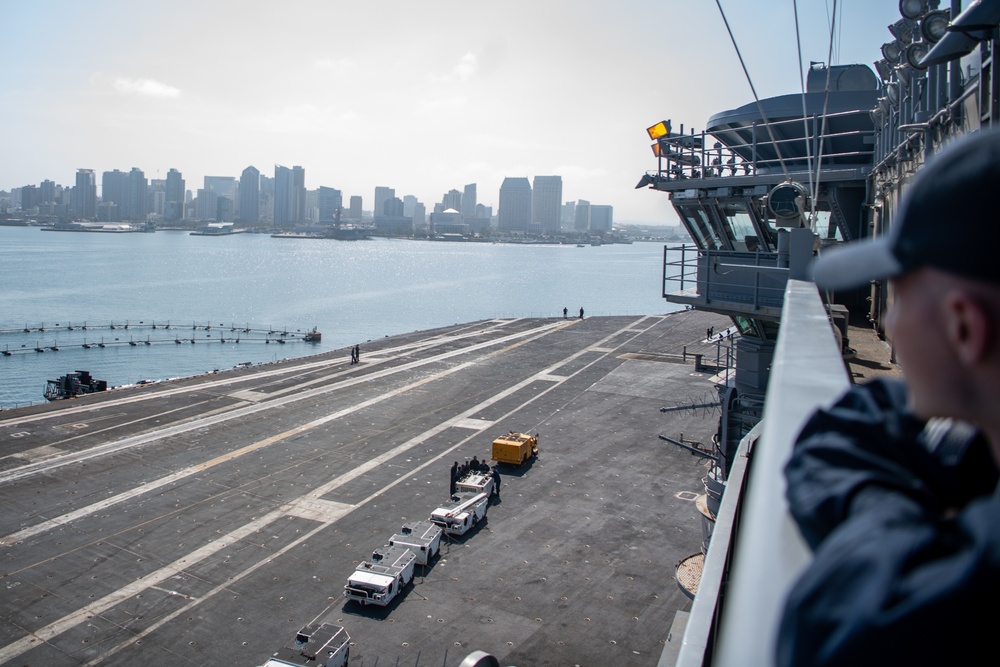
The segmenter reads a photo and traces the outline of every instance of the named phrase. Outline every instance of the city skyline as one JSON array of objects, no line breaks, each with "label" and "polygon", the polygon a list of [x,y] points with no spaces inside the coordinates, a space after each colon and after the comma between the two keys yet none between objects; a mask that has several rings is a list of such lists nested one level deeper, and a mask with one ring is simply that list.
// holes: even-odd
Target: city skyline
[{"label": "city skyline", "polygon": [[[0,190],[53,180],[69,186],[77,169],[141,168],[147,179],[164,179],[172,166],[181,170],[191,185],[214,173],[238,176],[247,165],[306,165],[310,190],[323,185],[366,196],[381,182],[430,203],[450,184],[479,183],[479,200],[498,208],[495,197],[505,176],[563,175],[563,200],[585,199],[613,206],[618,220],[672,225],[675,220],[666,197],[633,188],[641,174],[656,167],[643,130],[663,117],[699,130],[711,114],[753,101],[719,13],[713,3],[561,2],[531,5],[517,0],[499,7],[443,2],[429,8],[398,2],[365,7],[303,1],[285,12],[270,12],[264,4],[178,0],[170,11],[114,0],[93,7],[58,1],[50,3],[14,3],[4,8],[10,32],[0,44],[0,61],[5,80],[0,99],[8,158],[0,166]],[[760,97],[794,93],[799,74],[791,7],[728,2],[722,3]],[[894,1],[870,6],[843,2],[833,63],[870,63],[880,56],[869,47],[887,39],[885,27],[899,15]],[[822,3],[800,3],[804,63],[827,60],[829,26]]]}]

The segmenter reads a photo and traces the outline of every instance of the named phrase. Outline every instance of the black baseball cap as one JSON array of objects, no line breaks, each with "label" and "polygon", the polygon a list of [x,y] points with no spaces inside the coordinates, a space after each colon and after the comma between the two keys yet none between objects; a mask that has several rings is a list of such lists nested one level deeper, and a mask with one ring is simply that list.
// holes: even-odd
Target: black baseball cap
[{"label": "black baseball cap", "polygon": [[1000,285],[1000,128],[974,132],[955,141],[930,159],[909,186],[895,215],[888,233],[879,237],[850,243],[824,251],[813,264],[813,278],[819,288],[838,290],[858,287],[873,280],[890,278],[924,266]]}]

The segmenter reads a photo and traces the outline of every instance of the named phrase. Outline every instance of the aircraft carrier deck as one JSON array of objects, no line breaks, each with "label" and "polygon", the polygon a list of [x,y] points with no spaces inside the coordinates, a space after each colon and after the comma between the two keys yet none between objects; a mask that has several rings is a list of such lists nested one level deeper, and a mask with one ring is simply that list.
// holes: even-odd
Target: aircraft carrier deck
[{"label": "aircraft carrier deck", "polygon": [[[680,358],[684,348],[715,362],[716,344],[705,344],[706,329],[728,327],[728,319],[688,310],[670,316],[491,320],[388,338],[362,345],[360,364],[350,365],[347,350],[0,413],[0,664],[53,667],[84,665],[259,665],[316,617],[345,626],[352,637],[351,665],[456,665],[472,650],[489,651],[505,665],[655,665],[676,612],[689,604],[674,581],[674,564],[700,549],[703,531],[694,500],[701,491],[705,460],[657,439],[657,433],[709,444],[719,414],[703,407],[660,413],[659,407],[712,402],[716,395],[708,376]],[[443,542],[440,556],[386,609],[343,604],[342,589],[350,573],[406,521],[424,519],[447,496],[451,462],[487,456],[492,437],[511,430],[540,434],[540,457],[530,465],[503,475],[502,501],[492,506],[484,523],[460,539]]]}]

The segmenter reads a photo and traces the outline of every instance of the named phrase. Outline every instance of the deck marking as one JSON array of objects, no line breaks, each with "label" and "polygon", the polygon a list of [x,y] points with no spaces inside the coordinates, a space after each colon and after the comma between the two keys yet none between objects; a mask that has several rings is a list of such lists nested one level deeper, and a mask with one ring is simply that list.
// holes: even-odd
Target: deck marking
[{"label": "deck marking", "polygon": [[[288,503],[199,548],[163,567],[140,578],[94,602],[15,641],[0,649],[0,663],[8,661],[35,647],[39,641],[46,642],[92,617],[106,612],[124,600],[183,572],[190,567],[288,514],[305,499],[316,499],[381,464],[385,461],[468,418],[473,414],[537,381],[536,373],[374,459]],[[245,570],[230,577],[226,582],[162,619],[86,664],[96,665],[145,636],[198,603],[229,587],[330,525],[354,509],[363,506],[386,491],[409,478],[412,474],[434,464],[479,434],[473,433],[466,438],[388,484],[353,506],[341,506],[342,514],[332,521],[323,523]],[[559,387],[561,382],[548,387],[506,413],[505,418]],[[572,361],[591,350],[583,348],[550,368],[555,369]],[[573,373],[574,376],[600,361],[599,357]],[[607,342],[617,332],[600,342]],[[462,366],[474,365],[470,362]]]},{"label": "deck marking", "polygon": [[65,454],[65,450],[49,445],[44,445],[38,447],[9,455],[1,458],[8,458],[23,459],[30,462],[36,462],[60,455]]},{"label": "deck marking", "polygon": [[241,390],[228,394],[229,397],[250,402],[258,402],[271,397],[271,394],[247,389],[249,390]]},{"label": "deck marking", "polygon": [[481,431],[493,426],[497,422],[489,420],[470,418],[465,418],[467,419],[462,419],[453,424],[454,427]]}]

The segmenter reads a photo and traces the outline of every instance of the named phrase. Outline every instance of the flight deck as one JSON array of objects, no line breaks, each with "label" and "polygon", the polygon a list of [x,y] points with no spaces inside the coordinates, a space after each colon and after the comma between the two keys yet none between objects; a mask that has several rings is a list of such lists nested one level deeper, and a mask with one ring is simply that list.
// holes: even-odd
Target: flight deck
[{"label": "flight deck", "polygon": [[[729,320],[710,313],[687,311],[666,316],[488,320],[361,343],[360,364],[351,364],[347,350],[0,412],[0,664],[55,667],[86,665],[261,665],[309,622],[329,622],[348,628],[351,664],[458,665],[471,650],[486,650],[507,665],[655,665],[677,612],[689,604],[674,580],[674,565],[701,548],[702,528],[694,498],[704,490],[705,459],[659,440],[658,433],[709,447],[719,413],[703,406],[717,398],[710,369],[694,367],[694,355],[705,361],[727,358],[728,339],[705,341],[709,326],[723,332]],[[437,558],[416,567],[412,584],[385,608],[345,603],[342,586],[352,572],[406,522],[423,521],[448,498],[452,462],[489,458],[492,440],[509,431],[539,434],[540,454],[520,467],[501,466],[501,498],[468,534],[443,538]]]}]

